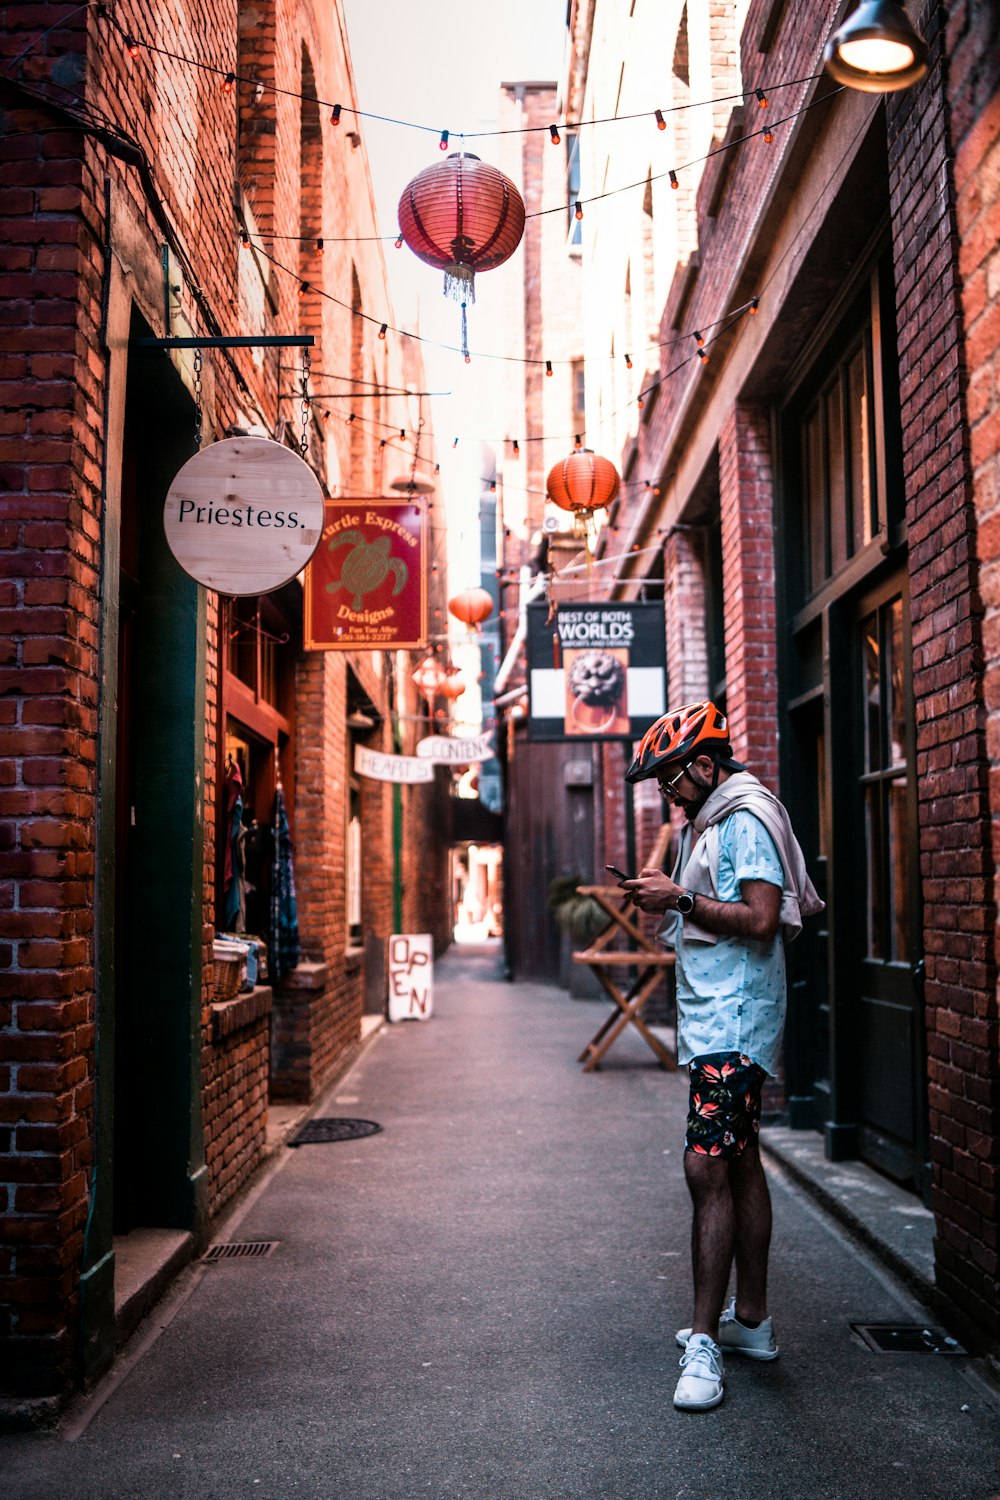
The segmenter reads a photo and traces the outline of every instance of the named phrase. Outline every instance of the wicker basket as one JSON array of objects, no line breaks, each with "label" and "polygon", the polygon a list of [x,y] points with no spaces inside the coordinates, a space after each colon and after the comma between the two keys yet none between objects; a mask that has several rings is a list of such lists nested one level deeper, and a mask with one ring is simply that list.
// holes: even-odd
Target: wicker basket
[{"label": "wicker basket", "polygon": [[217,951],[214,956],[214,979],[213,992],[216,1001],[223,1001],[231,999],[238,993],[241,982],[242,961],[238,955],[220,955]]}]

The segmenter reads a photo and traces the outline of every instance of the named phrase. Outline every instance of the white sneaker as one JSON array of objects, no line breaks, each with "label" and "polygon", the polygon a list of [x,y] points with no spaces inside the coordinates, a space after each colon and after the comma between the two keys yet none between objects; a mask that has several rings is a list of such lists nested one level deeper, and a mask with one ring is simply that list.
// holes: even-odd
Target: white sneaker
[{"label": "white sneaker", "polygon": [[[757,1361],[770,1361],[777,1358],[779,1352],[775,1339],[773,1321],[770,1317],[764,1319],[756,1329],[749,1329],[737,1320],[735,1310],[735,1297],[721,1314],[719,1322],[719,1345],[726,1352],[736,1353]],[[675,1339],[679,1347],[685,1348],[691,1335],[691,1329],[679,1329]]]},{"label": "white sneaker", "polygon": [[723,1361],[721,1349],[707,1334],[692,1334],[688,1340],[680,1361],[682,1373],[674,1393],[673,1402],[675,1408],[686,1410],[708,1410],[719,1405],[723,1399]]}]

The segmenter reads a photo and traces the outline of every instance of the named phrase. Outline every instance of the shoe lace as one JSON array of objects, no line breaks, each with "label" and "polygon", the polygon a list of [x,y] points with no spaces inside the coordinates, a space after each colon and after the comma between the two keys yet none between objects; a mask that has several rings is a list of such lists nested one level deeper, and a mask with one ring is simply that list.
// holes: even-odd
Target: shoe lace
[{"label": "shoe lace", "polygon": [[702,1365],[706,1366],[706,1374],[718,1379],[721,1374],[721,1360],[718,1353],[706,1345],[700,1344],[692,1348],[686,1348],[680,1359],[680,1369],[687,1371],[690,1365],[692,1374],[700,1373],[693,1366]]}]

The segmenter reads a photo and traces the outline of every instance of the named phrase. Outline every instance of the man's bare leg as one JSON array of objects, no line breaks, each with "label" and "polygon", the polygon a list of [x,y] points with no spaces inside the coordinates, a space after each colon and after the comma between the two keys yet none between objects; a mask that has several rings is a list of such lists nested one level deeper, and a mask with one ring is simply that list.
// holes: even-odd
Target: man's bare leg
[{"label": "man's bare leg", "polygon": [[759,1322],[767,1317],[767,1272],[772,1223],[771,1200],[758,1147],[754,1144],[746,1147],[741,1156],[729,1162],[729,1184],[731,1189],[734,1217],[733,1241],[736,1270],[736,1314],[744,1322]]},{"label": "man's bare leg", "polygon": [[719,1158],[708,1158],[687,1150],[684,1156],[685,1174],[693,1205],[692,1244],[692,1262],[695,1296],[692,1334],[705,1334],[718,1342],[718,1323],[728,1285],[734,1250],[734,1200],[729,1177],[729,1162]]}]

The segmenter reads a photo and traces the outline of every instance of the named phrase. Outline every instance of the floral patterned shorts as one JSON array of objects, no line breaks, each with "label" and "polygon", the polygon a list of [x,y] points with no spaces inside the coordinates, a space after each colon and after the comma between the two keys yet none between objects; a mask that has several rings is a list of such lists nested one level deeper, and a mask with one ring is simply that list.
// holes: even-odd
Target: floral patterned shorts
[{"label": "floral patterned shorts", "polygon": [[689,1109],[685,1149],[693,1153],[731,1160],[740,1157],[747,1145],[759,1132],[762,1087],[767,1073],[748,1057],[737,1053],[719,1053],[699,1056],[689,1063],[690,1087]]}]

